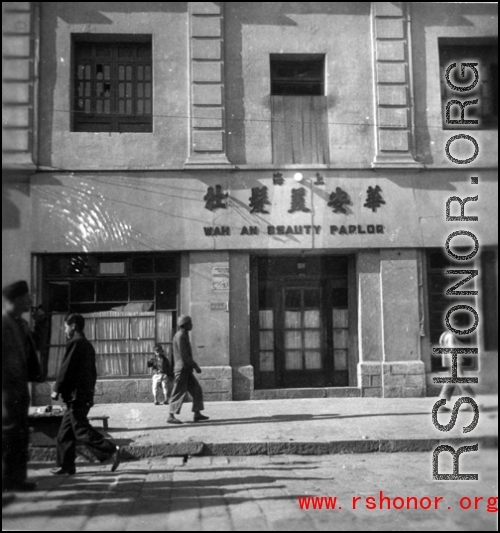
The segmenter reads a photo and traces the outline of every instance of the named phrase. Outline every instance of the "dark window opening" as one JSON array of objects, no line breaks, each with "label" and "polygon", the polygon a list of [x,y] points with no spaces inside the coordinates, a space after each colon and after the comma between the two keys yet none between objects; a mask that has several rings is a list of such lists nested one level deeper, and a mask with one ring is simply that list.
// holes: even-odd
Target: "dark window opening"
[{"label": "dark window opening", "polygon": [[[491,129],[498,128],[498,41],[490,39],[486,40],[476,40],[467,44],[467,39],[462,38],[458,40],[450,39],[439,39],[440,68],[441,72],[441,86],[443,105],[443,123],[445,129]],[[451,100],[457,100],[463,103],[477,99],[478,103],[465,106],[464,120],[478,120],[479,124],[446,124],[446,105]],[[464,93],[451,89],[446,82],[445,75],[447,69],[452,63],[456,63],[456,67],[450,72],[450,82],[459,87],[466,87],[474,81],[475,75],[469,67],[464,68],[464,77],[461,76],[461,63],[478,63],[479,82],[472,90]],[[450,110],[450,120],[461,120],[461,109],[459,105],[451,105]]]},{"label": "dark window opening", "polygon": [[325,60],[324,56],[302,54],[304,55],[273,54],[271,57],[271,95],[290,96],[323,96],[325,93]]},{"label": "dark window opening", "polygon": [[74,60],[73,73],[73,131],[102,132],[152,132],[153,99],[152,46],[150,36],[132,36],[86,35],[73,35]]}]

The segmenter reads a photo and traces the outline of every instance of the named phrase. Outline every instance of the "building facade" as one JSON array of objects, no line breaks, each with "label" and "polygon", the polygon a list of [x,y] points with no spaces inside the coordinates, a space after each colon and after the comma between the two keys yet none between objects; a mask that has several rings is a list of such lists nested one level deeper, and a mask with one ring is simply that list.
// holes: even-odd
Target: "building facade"
[{"label": "building facade", "polygon": [[[179,313],[193,316],[193,353],[203,369],[202,382],[208,401],[311,397],[417,397],[437,393],[431,379],[445,370],[442,359],[431,354],[445,327],[445,313],[454,305],[467,303],[479,311],[479,327],[463,341],[480,350],[464,361],[464,371],[479,376],[480,391],[497,391],[497,139],[497,5],[450,4],[378,2],[329,3],[165,2],[137,3],[3,2],[3,282],[30,278],[37,301],[51,314],[50,378],[55,377],[64,349],[62,322],[67,311],[83,313],[98,356],[98,402],[150,401],[147,360],[158,342],[169,352]],[[481,80],[468,96],[479,101],[465,110],[478,124],[447,124],[446,103],[460,95],[446,84],[445,71],[452,62],[478,62]],[[450,232],[474,229],[481,247],[470,261],[452,261],[443,248]],[[460,134],[473,136],[481,151],[470,164],[455,164],[445,153],[448,140]],[[480,217],[475,224],[446,222],[446,201],[451,197],[479,197],[477,204],[467,203],[466,214]],[[446,296],[446,290],[461,279],[446,273],[447,269],[477,269],[480,273],[470,283],[478,295]],[[474,148],[463,136],[454,141],[449,153],[458,161],[473,157]],[[50,381],[35,388],[36,403],[49,403]],[[459,236],[453,242],[454,251],[470,249],[470,238]],[[450,320],[464,329],[471,316],[458,312]],[[461,118],[457,103],[450,110],[452,120]],[[456,84],[467,84],[467,78],[451,75]]]}]

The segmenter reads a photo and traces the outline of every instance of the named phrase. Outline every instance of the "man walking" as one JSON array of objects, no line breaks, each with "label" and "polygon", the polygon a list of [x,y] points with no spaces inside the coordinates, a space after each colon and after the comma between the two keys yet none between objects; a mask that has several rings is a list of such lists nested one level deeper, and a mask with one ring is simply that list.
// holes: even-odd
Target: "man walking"
[{"label": "man walking", "polygon": [[192,396],[193,402],[194,422],[200,422],[210,419],[200,413],[204,410],[203,397],[203,393],[200,385],[193,374],[193,370],[201,374],[201,369],[193,359],[189,333],[193,328],[192,319],[188,316],[181,315],[178,320],[179,331],[175,335],[173,341],[174,367],[175,378],[173,391],[170,400],[170,412],[167,423],[172,424],[182,424],[182,422],[173,415],[181,413],[180,412],[187,393]]},{"label": "man walking", "polygon": [[28,420],[30,397],[28,386],[28,381],[43,381],[42,370],[36,351],[37,348],[43,348],[43,327],[44,315],[40,311],[35,317],[35,334],[30,330],[27,322],[21,316],[30,311],[32,303],[28,285],[25,281],[20,281],[4,288],[2,292],[4,299],[4,309],[2,313],[2,457],[3,464],[2,491],[35,491],[36,484],[27,481],[27,471],[29,436],[29,427]]},{"label": "man walking", "polygon": [[155,348],[155,357],[148,361],[147,366],[153,370],[152,383],[154,402],[155,405],[160,405],[158,398],[158,389],[161,384],[164,395],[164,405],[168,404],[173,385],[174,377],[170,362],[166,356],[162,346],[158,344]]},{"label": "man walking", "polygon": [[68,339],[66,350],[52,396],[56,400],[61,396],[67,407],[63,417],[57,438],[57,460],[58,468],[50,472],[55,475],[73,475],[76,471],[75,463],[77,442],[85,445],[98,459],[102,463],[112,460],[112,473],[116,470],[120,462],[120,448],[110,441],[106,439],[90,425],[87,416],[93,404],[94,390],[97,377],[95,358],[95,351],[92,345],[86,338],[84,333],[85,321],[82,315],[72,314],[65,319],[65,332]]}]

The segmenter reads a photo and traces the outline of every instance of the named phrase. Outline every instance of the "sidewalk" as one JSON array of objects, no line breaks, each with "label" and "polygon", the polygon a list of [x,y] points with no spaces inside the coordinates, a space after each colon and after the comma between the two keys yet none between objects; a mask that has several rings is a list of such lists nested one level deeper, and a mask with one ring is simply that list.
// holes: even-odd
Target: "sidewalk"
[{"label": "sidewalk", "polygon": [[[461,430],[472,422],[472,411],[462,406],[453,429],[447,433],[436,430],[432,421],[432,408],[437,398],[384,399],[374,398],[339,398],[207,403],[204,413],[211,418],[207,423],[192,423],[191,404],[185,404],[179,418],[186,423],[180,426],[166,425],[169,406],[148,404],[116,404],[98,405],[92,409],[91,416],[106,415],[110,416],[108,433],[116,442],[126,447],[127,453],[136,458],[194,455],[261,455],[292,454],[313,455],[345,453],[419,451],[430,451],[440,444],[478,443],[483,447],[497,447],[498,423],[498,396],[481,396],[476,400],[480,405],[479,423],[471,433],[463,434]],[[32,460],[54,460],[53,440],[36,432],[33,439]],[[440,424],[449,424],[451,412],[438,415]]]}]

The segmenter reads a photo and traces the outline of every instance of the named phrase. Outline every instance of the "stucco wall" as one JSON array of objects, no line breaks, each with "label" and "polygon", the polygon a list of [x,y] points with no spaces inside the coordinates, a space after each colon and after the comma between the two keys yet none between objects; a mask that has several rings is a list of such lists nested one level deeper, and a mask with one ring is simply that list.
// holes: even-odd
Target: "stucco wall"
[{"label": "stucco wall", "polygon": [[29,183],[10,183],[2,183],[2,286],[22,279],[30,281],[31,277],[31,266],[30,262],[31,252],[31,203]]},{"label": "stucco wall", "polygon": [[[188,23],[186,2],[128,2],[124,3],[106,2],[41,2],[41,69],[40,164],[44,167],[59,169],[109,169],[182,167],[186,160],[188,147],[188,68]],[[70,123],[71,116],[70,85],[72,77],[71,62],[71,33],[130,34],[152,34],[153,52],[153,133],[89,133],[71,132]]]},{"label": "stucco wall", "polygon": [[[498,167],[498,130],[475,130],[471,128],[464,130],[443,130],[443,104],[441,97],[438,38],[454,38],[459,39],[498,36],[498,7],[495,3],[489,5],[473,3],[457,4],[450,11],[450,4],[442,3],[425,3],[411,2],[414,69],[414,77],[416,132],[418,159],[429,168],[458,168],[446,157],[445,147],[449,138],[460,133],[473,135],[480,147],[480,153],[472,165],[463,165],[470,172],[471,167]],[[457,140],[451,148],[452,155],[456,157],[470,157],[474,152],[471,143]]]},{"label": "stucco wall", "polygon": [[285,2],[227,2],[226,7],[226,84],[228,128],[228,145],[230,161],[236,164],[272,164],[270,77],[270,53],[325,54],[331,164],[337,167],[370,166],[374,153],[371,38],[370,33],[370,3]]}]

